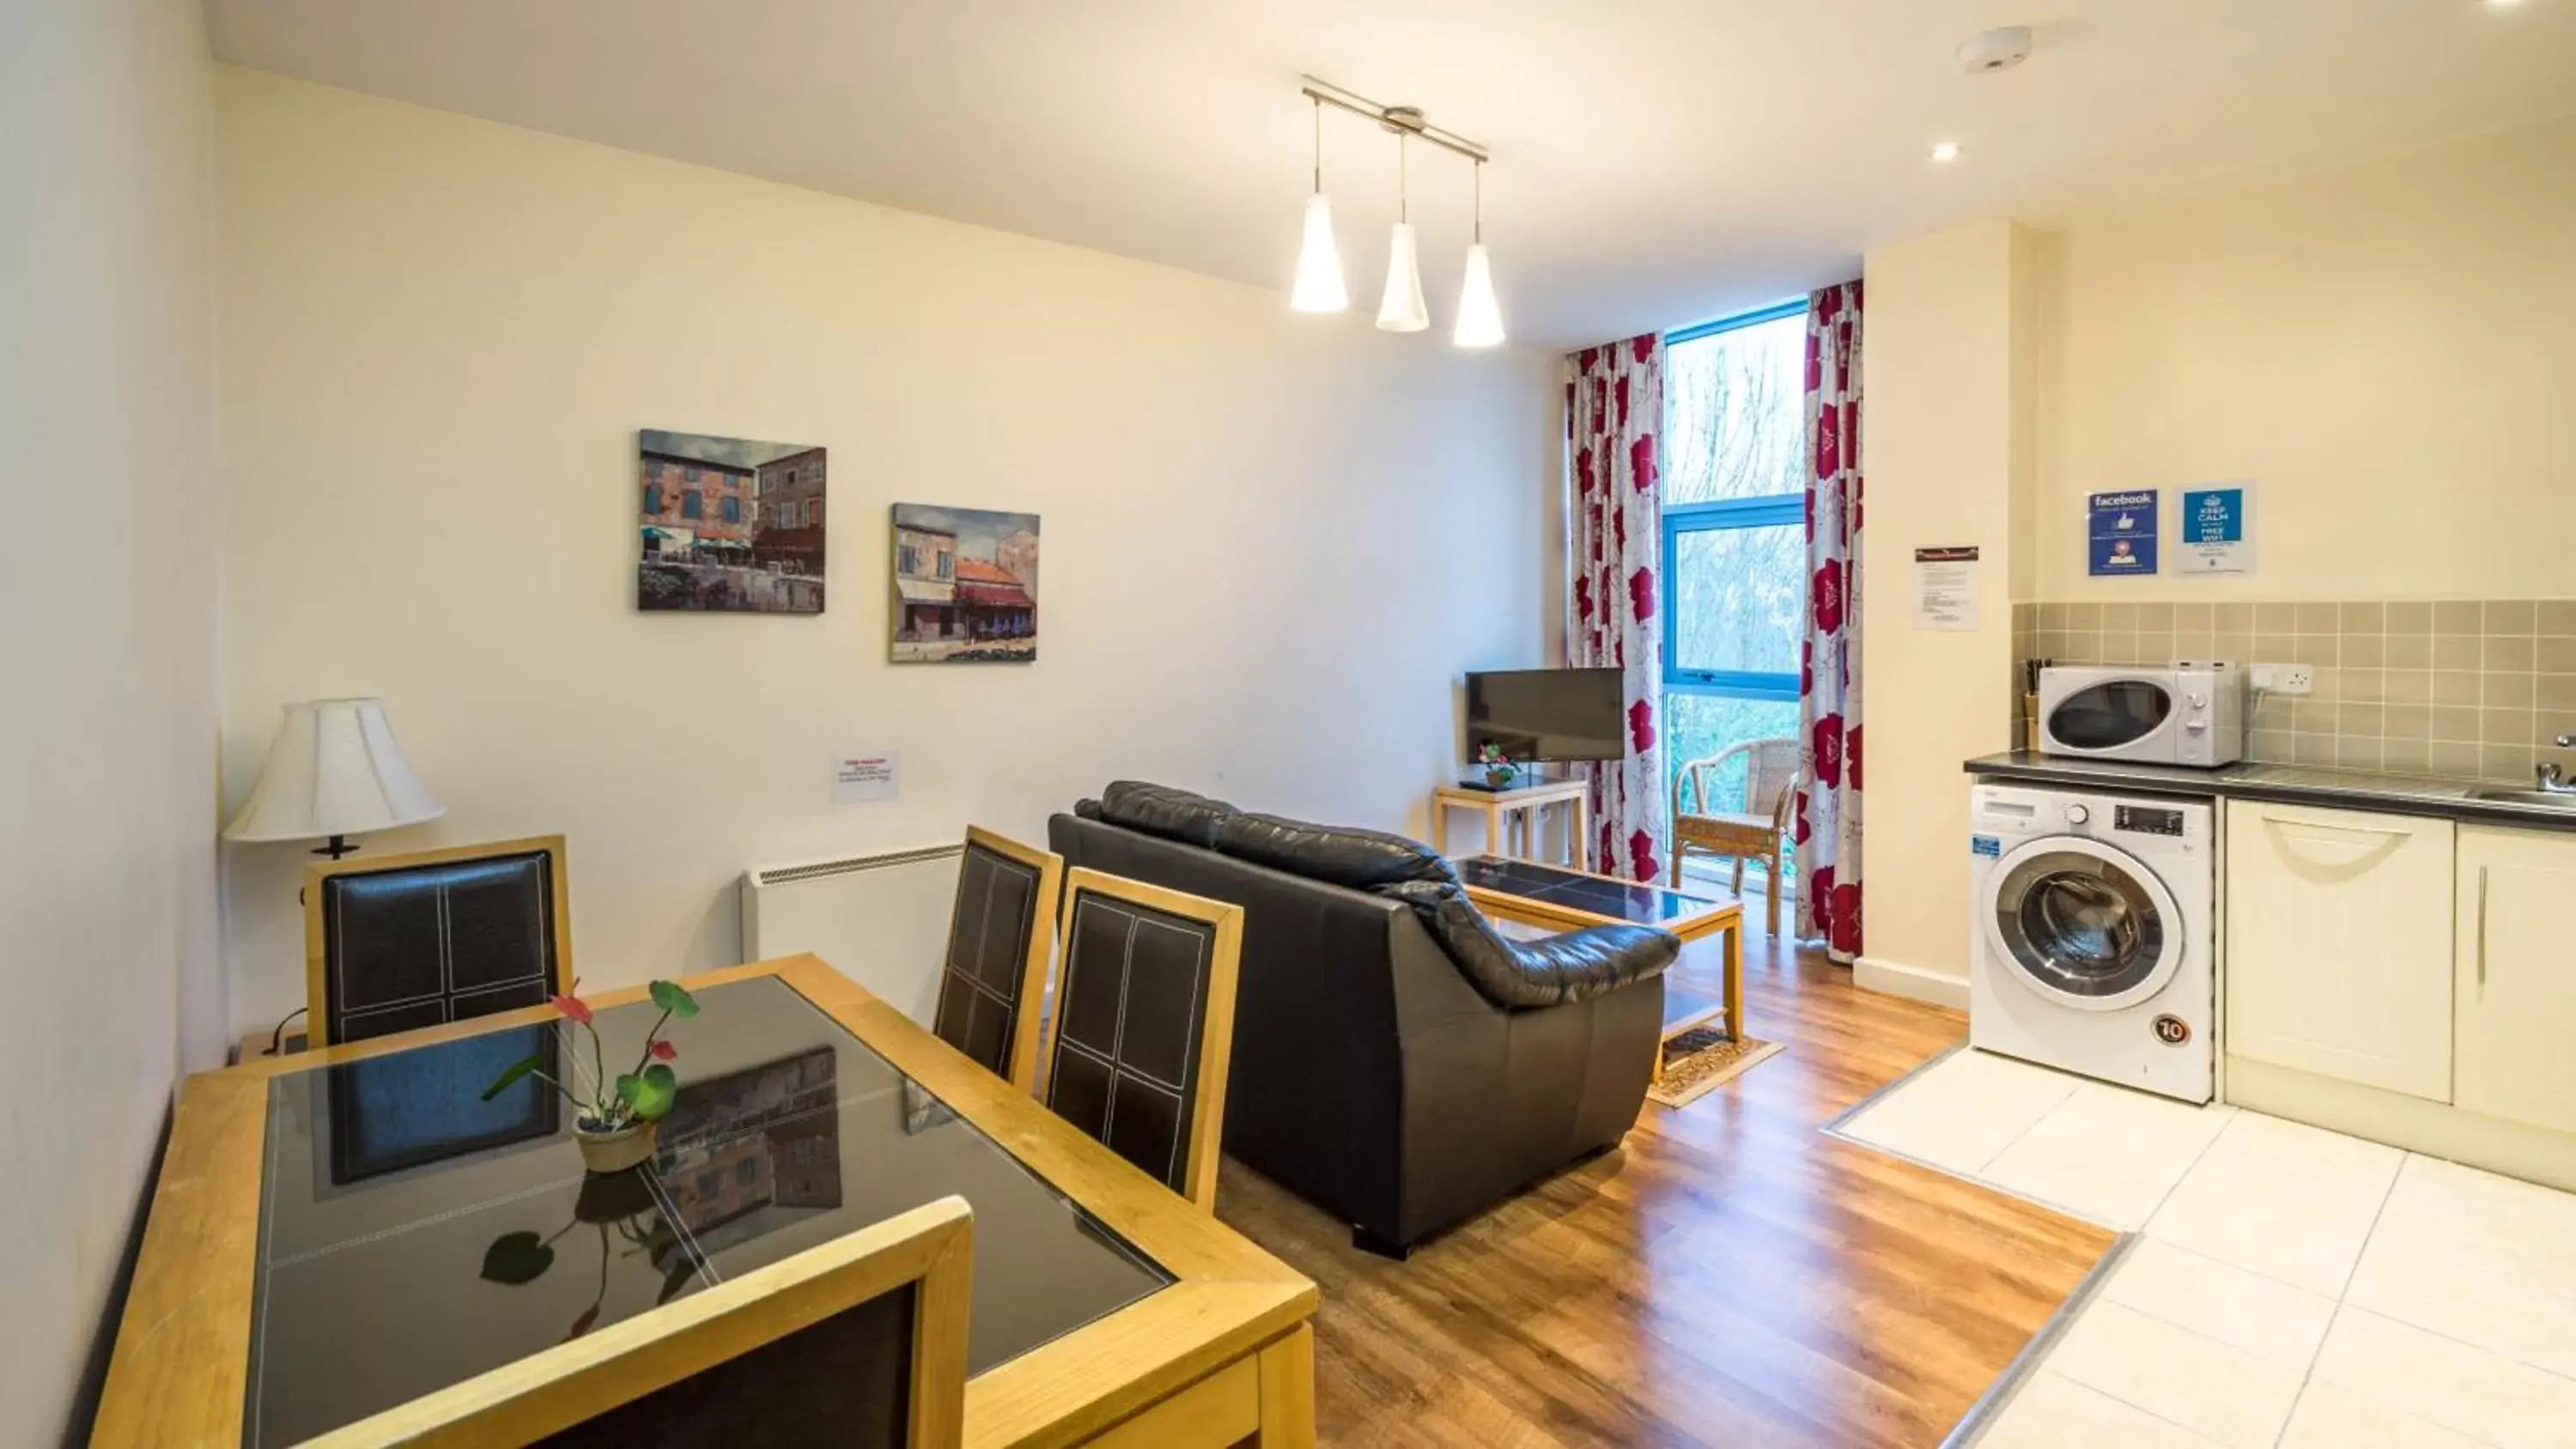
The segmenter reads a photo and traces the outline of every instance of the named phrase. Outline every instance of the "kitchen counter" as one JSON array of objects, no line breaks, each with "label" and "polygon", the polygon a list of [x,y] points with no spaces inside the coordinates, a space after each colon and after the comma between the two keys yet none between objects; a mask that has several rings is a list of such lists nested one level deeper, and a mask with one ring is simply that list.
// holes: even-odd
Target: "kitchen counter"
[{"label": "kitchen counter", "polygon": [[1980,779],[2094,790],[2349,808],[2446,818],[2465,822],[2576,831],[2576,795],[2564,807],[2470,798],[2473,790],[2498,787],[2494,781],[2403,776],[2246,762],[2213,770],[2142,763],[2065,758],[2017,751],[1969,759],[1964,769]]}]

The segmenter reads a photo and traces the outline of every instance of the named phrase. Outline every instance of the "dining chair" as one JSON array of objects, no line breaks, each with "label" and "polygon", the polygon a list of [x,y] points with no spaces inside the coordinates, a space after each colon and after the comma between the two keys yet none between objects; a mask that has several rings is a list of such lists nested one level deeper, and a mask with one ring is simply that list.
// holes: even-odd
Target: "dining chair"
[{"label": "dining chair", "polygon": [[313,1048],[535,1005],[573,988],[565,837],[552,836],[310,864],[303,894],[306,926],[308,1037]]},{"label": "dining chair", "polygon": [[1046,1027],[1041,1101],[1058,1115],[1201,1208],[1213,1211],[1241,944],[1243,908],[1085,868],[1074,868],[1066,876],[1063,942],[1055,1009]]},{"label": "dining chair", "polygon": [[559,1449],[630,1449],[636,1445],[715,1449],[745,1446],[953,1449],[962,1442],[971,1284],[972,1218],[964,1198],[949,1196],[662,1305],[337,1431],[319,1442],[448,1446],[539,1443]]},{"label": "dining chair", "polygon": [[[1713,756],[1679,765],[1674,772],[1672,809],[1673,835],[1671,885],[1682,886],[1685,853],[1694,850],[1734,860],[1731,894],[1741,898],[1746,858],[1764,860],[1769,930],[1779,932],[1783,843],[1790,829],[1800,765],[1800,746],[1796,739],[1768,739],[1740,743]],[[1723,777],[1729,764],[1741,755],[1744,761],[1744,809],[1738,813],[1712,810],[1712,784]],[[1698,809],[1684,811],[1686,786]]]},{"label": "dining chair", "polygon": [[1038,1039],[1065,865],[1061,856],[970,825],[958,877],[949,942],[941,973],[933,1026],[935,1034],[984,1067],[1026,1091],[1033,1091],[1039,1056]]}]

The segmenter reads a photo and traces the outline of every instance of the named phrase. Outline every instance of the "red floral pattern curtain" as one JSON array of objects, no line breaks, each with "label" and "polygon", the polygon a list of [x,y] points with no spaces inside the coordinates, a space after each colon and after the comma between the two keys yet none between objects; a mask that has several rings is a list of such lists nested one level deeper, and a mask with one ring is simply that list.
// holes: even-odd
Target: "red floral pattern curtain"
[{"label": "red floral pattern curtain", "polygon": [[1573,353],[1567,357],[1567,425],[1572,487],[1568,664],[1577,667],[1615,666],[1624,669],[1628,752],[1622,761],[1591,765],[1590,810],[1597,836],[1592,851],[1595,870],[1647,882],[1659,881],[1668,828],[1657,720],[1662,678],[1662,621],[1657,617],[1661,544],[1659,461],[1664,405],[1662,338],[1654,333]]},{"label": "red floral pattern curtain", "polygon": [[1860,608],[1863,477],[1860,453],[1862,391],[1862,283],[1856,281],[1819,290],[1811,296],[1805,357],[1805,408],[1809,463],[1805,500],[1810,596],[1801,672],[1802,775],[1796,815],[1797,931],[1802,938],[1824,938],[1833,960],[1849,962],[1862,952],[1862,730]]}]

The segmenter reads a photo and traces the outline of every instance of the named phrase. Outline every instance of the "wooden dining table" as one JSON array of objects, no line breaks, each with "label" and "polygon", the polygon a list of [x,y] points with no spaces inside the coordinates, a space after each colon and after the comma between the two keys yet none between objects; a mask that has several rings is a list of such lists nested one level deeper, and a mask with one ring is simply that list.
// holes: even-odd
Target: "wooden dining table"
[{"label": "wooden dining table", "polygon": [[[590,1052],[548,1006],[191,1075],[182,1086],[91,1443],[192,1446],[366,1440],[377,1415],[510,1366],[562,1342],[954,1194],[975,1216],[964,1443],[975,1446],[1312,1444],[1314,1284],[810,955],[728,968],[686,980],[702,1010],[667,1027],[683,1088],[647,1167],[604,1179],[584,1174],[562,1099],[530,1079],[486,1101],[482,1088],[535,1044],[578,1077]],[[638,1054],[655,1014],[641,987],[590,996],[609,1069]]]}]

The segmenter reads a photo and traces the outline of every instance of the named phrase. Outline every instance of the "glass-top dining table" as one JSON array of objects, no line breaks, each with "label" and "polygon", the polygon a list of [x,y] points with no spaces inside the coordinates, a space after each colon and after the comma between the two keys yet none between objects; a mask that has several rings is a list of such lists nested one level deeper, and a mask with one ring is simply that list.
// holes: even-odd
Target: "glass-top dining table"
[{"label": "glass-top dining table", "polygon": [[[185,1085],[92,1442],[287,1446],[334,1433],[363,1441],[377,1416],[953,1194],[974,1214],[965,1442],[1063,1442],[1169,1423],[1151,1442],[1312,1442],[1310,1283],[810,956],[738,968],[689,981],[701,1013],[666,1029],[684,1085],[648,1163],[616,1174],[586,1174],[562,1097],[531,1076],[485,1101],[484,1087],[534,1050],[575,1079],[594,1069],[588,1042],[543,1007],[194,1076]],[[636,1057],[658,1013],[634,990],[594,997],[603,1061],[612,1068]]]}]

